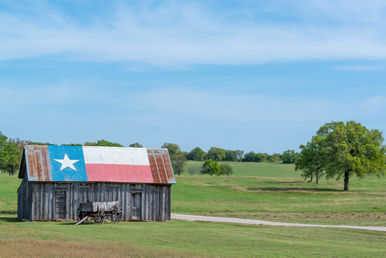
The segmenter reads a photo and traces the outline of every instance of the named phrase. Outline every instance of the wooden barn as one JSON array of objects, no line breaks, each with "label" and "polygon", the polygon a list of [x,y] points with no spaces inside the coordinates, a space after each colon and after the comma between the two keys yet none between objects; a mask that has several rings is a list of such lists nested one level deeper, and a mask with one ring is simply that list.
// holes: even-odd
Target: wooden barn
[{"label": "wooden barn", "polygon": [[76,220],[79,204],[88,201],[96,202],[111,201],[119,201],[122,208],[122,220],[131,221],[165,221],[170,220],[171,200],[171,185],[175,183],[175,179],[167,149],[157,149],[114,147],[84,146],[45,146],[29,145],[24,148],[19,176],[23,180],[18,190],[18,219],[33,221],[40,220]]}]

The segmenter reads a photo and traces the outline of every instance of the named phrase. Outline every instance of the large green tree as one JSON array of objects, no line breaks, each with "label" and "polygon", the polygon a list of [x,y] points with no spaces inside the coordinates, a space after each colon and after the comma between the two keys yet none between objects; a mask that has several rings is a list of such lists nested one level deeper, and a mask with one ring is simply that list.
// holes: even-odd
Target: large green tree
[{"label": "large green tree", "polygon": [[384,139],[381,132],[377,130],[370,130],[361,124],[354,121],[345,122],[335,122],[327,123],[318,130],[316,137],[320,140],[320,144],[322,149],[317,159],[320,163],[324,170],[327,178],[344,178],[344,190],[348,191],[350,177],[357,176],[361,178],[367,175],[375,175],[379,176],[384,175],[386,167],[386,147],[383,145]]}]

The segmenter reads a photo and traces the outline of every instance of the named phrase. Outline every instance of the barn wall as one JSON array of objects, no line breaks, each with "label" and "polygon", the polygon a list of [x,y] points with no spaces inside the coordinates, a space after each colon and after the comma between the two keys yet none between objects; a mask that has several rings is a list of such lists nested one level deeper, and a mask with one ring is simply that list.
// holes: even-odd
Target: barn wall
[{"label": "barn wall", "polygon": [[163,221],[170,220],[170,196],[171,185],[131,184],[103,183],[75,183],[29,183],[31,187],[32,207],[30,208],[32,215],[32,220],[51,220],[58,219],[58,208],[63,200],[61,197],[59,205],[56,196],[60,194],[57,191],[65,191],[65,204],[66,208],[63,219],[68,220],[75,220],[77,215],[77,210],[80,203],[88,201],[119,201],[122,207],[122,220],[128,221],[133,220],[135,214],[132,207],[134,202],[133,197],[137,194],[141,196],[140,201],[141,201],[140,220],[145,221]]},{"label": "barn wall", "polygon": [[24,178],[17,192],[18,203],[17,204],[17,215],[19,219],[26,220],[31,220],[31,208],[32,204],[31,193],[31,183],[26,180],[28,179]]}]

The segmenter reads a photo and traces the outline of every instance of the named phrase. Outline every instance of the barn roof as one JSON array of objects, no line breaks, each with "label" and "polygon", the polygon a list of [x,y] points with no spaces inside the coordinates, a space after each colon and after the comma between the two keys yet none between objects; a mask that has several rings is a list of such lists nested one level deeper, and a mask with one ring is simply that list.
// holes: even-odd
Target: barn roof
[{"label": "barn roof", "polygon": [[175,179],[171,163],[167,149],[153,149],[120,147],[80,146],[64,146],[28,145],[24,148],[19,175],[19,179],[27,175],[26,179],[29,181],[46,182],[80,182],[84,181],[93,182],[111,182],[134,183],[167,184],[171,184],[175,183]]}]

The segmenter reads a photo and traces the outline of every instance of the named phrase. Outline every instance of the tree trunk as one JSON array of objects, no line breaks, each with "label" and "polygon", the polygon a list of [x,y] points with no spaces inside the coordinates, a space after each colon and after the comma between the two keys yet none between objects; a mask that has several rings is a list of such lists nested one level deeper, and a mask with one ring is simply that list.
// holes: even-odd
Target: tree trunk
[{"label": "tree trunk", "polygon": [[349,187],[349,171],[345,171],[344,178],[344,191],[348,191]]},{"label": "tree trunk", "polygon": [[318,184],[319,178],[319,173],[317,170],[316,175],[316,180],[315,178],[316,182],[315,180],[316,184]]},{"label": "tree trunk", "polygon": [[313,174],[311,172],[310,181],[308,182],[312,182],[313,180]]}]

